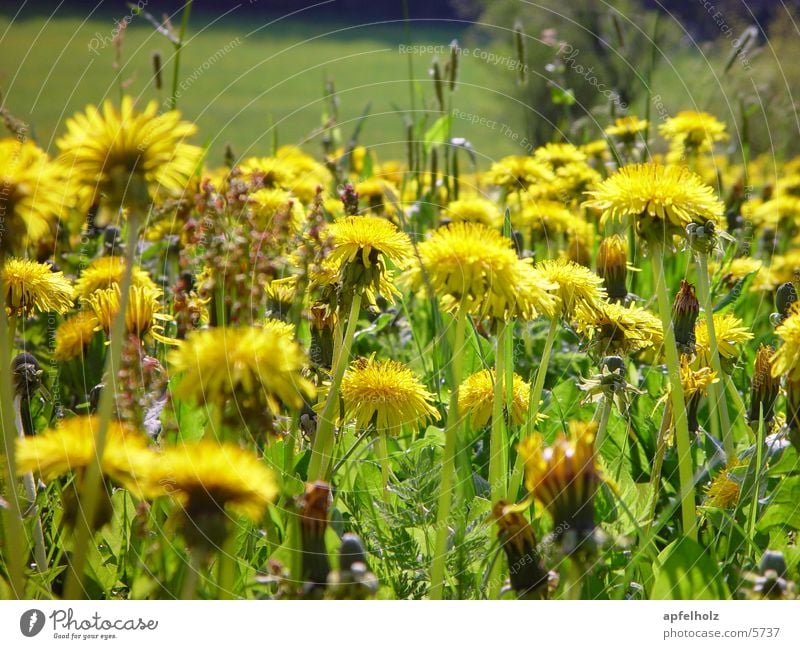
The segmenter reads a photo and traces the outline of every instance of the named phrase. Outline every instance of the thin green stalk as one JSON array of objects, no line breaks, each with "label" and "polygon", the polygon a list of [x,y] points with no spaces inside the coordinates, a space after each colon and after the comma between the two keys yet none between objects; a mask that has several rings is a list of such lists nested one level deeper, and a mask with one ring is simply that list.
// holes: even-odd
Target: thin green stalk
[{"label": "thin green stalk", "polygon": [[175,45],[175,60],[173,78],[172,91],[170,99],[170,110],[175,109],[177,104],[178,90],[178,86],[181,52],[192,6],[194,0],[186,0],[183,11],[178,41]]},{"label": "thin green stalk", "polygon": [[756,433],[756,440],[755,444],[756,450],[756,462],[752,488],[753,489],[748,528],[749,538],[755,538],[755,528],[757,520],[760,482],[762,467],[762,458],[764,443],[764,428],[763,407],[760,409],[758,427]]},{"label": "thin green stalk", "polygon": [[71,561],[71,569],[67,575],[64,593],[66,599],[80,599],[85,593],[83,586],[83,571],[94,531],[93,526],[101,494],[105,491],[102,481],[101,459],[105,448],[107,433],[113,414],[116,392],[116,374],[119,369],[125,335],[125,318],[132,281],[139,222],[138,208],[134,207],[129,212],[125,266],[125,270],[120,290],[119,309],[115,316],[110,333],[110,337],[104,374],[106,383],[101,393],[97,411],[98,427],[95,438],[95,447],[94,460],[86,469],[80,491],[80,504],[82,515],[77,518],[75,535],[74,554]]},{"label": "thin green stalk", "polygon": [[660,489],[661,474],[666,447],[666,437],[670,422],[670,405],[667,403],[662,414],[662,418],[657,437],[656,444],[656,454],[654,459],[653,468],[651,475],[652,495],[650,510],[650,515],[647,521],[645,531],[649,534],[654,519],[658,501]]},{"label": "thin green stalk", "polygon": [[308,474],[310,480],[323,480],[327,478],[334,442],[334,412],[339,400],[339,392],[341,384],[349,359],[362,299],[361,293],[357,292],[353,296],[345,334],[339,356],[336,362],[330,388],[321,414],[318,419],[317,429],[315,434]]},{"label": "thin green stalk", "polygon": [[[526,437],[532,434],[539,411],[539,404],[554,342],[558,328],[558,319],[554,317],[551,321],[538,370],[530,393],[528,414],[525,431]],[[522,456],[517,453],[509,484],[508,495],[515,501],[522,483],[524,463]]]},{"label": "thin green stalk", "polygon": [[651,260],[660,313],[664,332],[664,345],[666,358],[678,458],[681,509],[684,535],[693,540],[697,540],[697,525],[695,509],[695,495],[692,460],[688,423],[681,379],[679,362],[671,314],[671,309],[665,281],[663,246],[654,244],[651,249]]},{"label": "thin green stalk", "polygon": [[382,497],[384,502],[388,504],[389,498],[388,485],[389,483],[390,469],[388,454],[388,449],[387,434],[385,430],[380,430],[376,440],[376,452],[381,466],[382,486]]},{"label": "thin green stalk", "polygon": [[506,476],[508,464],[507,447],[504,433],[505,429],[503,413],[506,393],[505,387],[506,377],[506,341],[508,329],[508,324],[502,321],[499,325],[496,344],[494,381],[493,410],[491,425],[489,469],[490,496],[493,503],[506,498]]},{"label": "thin green stalk", "polygon": [[189,560],[187,564],[186,571],[181,589],[181,601],[193,600],[197,598],[197,587],[199,579],[200,568],[198,559],[194,550],[189,550]]},{"label": "thin green stalk", "polygon": [[598,454],[605,438],[613,404],[613,399],[603,395],[602,403],[598,408],[600,414],[600,418],[597,432],[595,440],[595,449]]},{"label": "thin green stalk", "polygon": [[462,302],[458,309],[454,342],[452,353],[452,387],[449,401],[448,414],[445,432],[445,443],[436,522],[436,539],[431,569],[430,599],[437,600],[442,598],[449,531],[447,524],[453,499],[456,447],[461,418],[458,412],[458,396],[463,367],[463,352],[467,314]]},{"label": "thin green stalk", "polygon": [[233,599],[235,594],[234,589],[236,562],[235,547],[235,539],[236,535],[232,531],[228,536],[219,553],[218,560],[218,599]]},{"label": "thin green stalk", "polygon": [[[6,486],[9,508],[0,508],[3,519],[4,541],[6,545],[5,560],[8,577],[13,595],[18,598],[23,598],[25,594],[25,575],[24,571],[25,559],[28,554],[24,537],[24,531],[16,479],[16,428],[14,424],[13,394],[10,380],[1,380],[0,385],[0,410],[5,458],[3,481]],[[6,377],[11,369],[10,347],[8,343],[9,329],[4,298],[6,294],[2,273],[0,273],[0,297],[3,301],[0,305],[0,369]],[[4,262],[3,257],[0,253],[0,268]]]},{"label": "thin green stalk", "polygon": [[707,254],[703,253],[697,253],[699,270],[698,275],[698,291],[700,295],[700,300],[705,313],[711,357],[712,368],[721,381],[709,386],[712,424],[714,419],[718,416],[721,427],[721,434],[727,460],[729,463],[736,458],[735,447],[723,381],[724,377],[719,354],[713,316],[713,307],[710,293]]},{"label": "thin green stalk", "polygon": [[[32,473],[26,473],[23,477],[23,484],[26,498],[31,502],[26,514],[32,521],[33,527],[34,557],[38,572],[42,573],[48,570],[48,562],[41,520],[36,502],[37,494],[36,485]],[[24,439],[25,431],[22,419],[22,398],[18,395],[15,399],[16,428],[19,437]],[[29,411],[25,413],[30,418]]]}]

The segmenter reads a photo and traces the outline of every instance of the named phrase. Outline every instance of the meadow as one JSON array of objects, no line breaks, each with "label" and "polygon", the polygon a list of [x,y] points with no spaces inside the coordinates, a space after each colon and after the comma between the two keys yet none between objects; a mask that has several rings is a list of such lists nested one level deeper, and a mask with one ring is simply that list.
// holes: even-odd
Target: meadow
[{"label": "meadow", "polygon": [[[51,599],[797,599],[800,412],[800,159],[782,149],[751,151],[745,111],[715,114],[703,109],[714,88],[687,95],[689,69],[717,78],[680,48],[639,104],[590,112],[594,131],[572,117],[569,88],[544,85],[561,116],[552,141],[533,142],[512,97],[514,84],[547,84],[545,77],[520,68],[524,46],[488,46],[470,38],[452,48],[453,29],[426,28],[408,41],[401,25],[352,28],[290,21],[245,33],[243,23],[146,26],[138,15],[115,41],[107,21],[9,19],[1,25],[4,134],[0,141],[0,415],[3,437],[0,483],[0,596]],[[568,68],[614,104],[563,41],[542,39],[555,78]],[[184,43],[177,66],[170,41]],[[158,47],[163,57],[154,72],[151,52]],[[325,91],[326,74],[335,79],[335,93]]]}]

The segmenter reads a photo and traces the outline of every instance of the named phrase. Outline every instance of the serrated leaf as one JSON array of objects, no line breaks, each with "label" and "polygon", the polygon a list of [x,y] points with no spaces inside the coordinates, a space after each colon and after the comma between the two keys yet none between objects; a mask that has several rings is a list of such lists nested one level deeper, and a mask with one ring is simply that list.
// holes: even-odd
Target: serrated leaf
[{"label": "serrated leaf", "polygon": [[749,281],[756,273],[754,270],[738,280],[731,289],[713,308],[713,313],[716,313],[730,306],[734,306],[745,292],[746,286]]}]

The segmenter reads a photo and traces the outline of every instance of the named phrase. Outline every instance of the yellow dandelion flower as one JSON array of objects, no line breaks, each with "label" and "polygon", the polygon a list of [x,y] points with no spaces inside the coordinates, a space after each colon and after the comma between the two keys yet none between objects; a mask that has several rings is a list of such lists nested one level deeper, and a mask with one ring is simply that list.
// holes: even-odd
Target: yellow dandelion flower
[{"label": "yellow dandelion flower", "polygon": [[305,219],[305,211],[300,201],[289,192],[279,189],[263,188],[249,194],[248,199],[249,207],[257,226],[265,230],[270,229],[279,224],[287,228],[290,233],[295,233],[299,231]]},{"label": "yellow dandelion flower", "polygon": [[451,221],[462,221],[476,223],[480,223],[489,227],[498,228],[502,225],[503,216],[498,205],[492,201],[482,198],[475,198],[463,199],[450,202],[445,209],[445,214],[449,217]]},{"label": "yellow dandelion flower", "polygon": [[174,389],[176,396],[198,403],[211,403],[220,407],[230,400],[246,396],[253,396],[262,400],[274,415],[279,413],[282,406],[296,410],[303,406],[304,398],[312,398],[315,392],[313,385],[300,373],[307,364],[305,353],[294,339],[274,328],[243,327],[239,328],[218,328],[191,332],[181,344],[169,354],[167,360],[173,374],[183,374]]},{"label": "yellow dandelion flower", "polygon": [[[459,414],[470,417],[471,428],[477,430],[487,425],[491,418],[494,398],[494,372],[489,370],[481,370],[466,378],[459,387]],[[511,420],[514,425],[522,425],[527,419],[530,390],[530,385],[519,375],[513,373],[511,412]]]},{"label": "yellow dandelion flower", "polygon": [[663,329],[661,319],[647,310],[636,306],[623,306],[622,304],[600,301],[594,307],[588,308],[582,305],[577,309],[577,331],[588,339],[599,355],[619,355],[632,354],[653,346],[659,347],[663,342]]},{"label": "yellow dandelion flower", "polygon": [[570,143],[548,143],[543,146],[536,148],[533,153],[534,160],[547,165],[554,170],[571,163],[584,163],[587,158],[586,154],[576,146]]},{"label": "yellow dandelion flower", "polygon": [[35,311],[64,313],[72,307],[72,287],[61,271],[54,272],[50,265],[19,258],[8,258],[2,268],[5,297],[5,305],[7,313],[20,316],[31,316]]},{"label": "yellow dandelion flower", "polygon": [[796,303],[791,308],[789,316],[775,329],[775,333],[783,342],[772,357],[772,375],[777,378],[785,375],[792,381],[800,381],[800,309],[796,305],[800,303]]},{"label": "yellow dandelion flower", "polygon": [[523,207],[520,213],[511,218],[517,228],[528,228],[537,233],[544,233],[547,237],[557,233],[568,232],[575,227],[574,223],[578,218],[563,202],[543,199],[543,200],[528,201]]},{"label": "yellow dandelion flower", "polygon": [[557,310],[563,318],[570,320],[575,316],[577,308],[592,309],[597,308],[606,297],[602,278],[589,269],[568,260],[546,260],[536,265],[536,269],[551,282],[558,285],[555,294],[558,299]]},{"label": "yellow dandelion flower", "polygon": [[332,239],[333,249],[329,258],[333,262],[341,265],[359,262],[367,269],[384,257],[401,266],[405,264],[413,252],[408,236],[387,219],[375,216],[366,215],[364,216],[349,216],[332,223],[328,228],[328,233]]},{"label": "yellow dandelion flower", "polygon": [[553,197],[560,197],[566,200],[578,199],[589,190],[593,188],[601,181],[602,177],[598,172],[585,162],[572,162],[558,168],[556,172],[556,179],[551,183]]},{"label": "yellow dandelion flower", "polygon": [[560,432],[552,445],[546,446],[540,433],[535,433],[521,442],[517,448],[524,461],[525,473],[525,484],[528,490],[552,514],[555,526],[565,523],[581,537],[594,530],[593,513],[593,499],[600,481],[600,473],[595,463],[594,440],[597,430],[597,423],[578,423],[570,425],[570,435]]},{"label": "yellow dandelion flower", "polygon": [[429,392],[408,367],[401,363],[391,360],[377,360],[374,356],[355,360],[344,375],[341,386],[341,395],[343,400],[346,420],[355,420],[358,429],[365,429],[373,422],[376,430],[398,434],[403,426],[414,428],[418,428],[433,420],[438,420],[440,414],[433,406],[434,395]]},{"label": "yellow dandelion flower", "polygon": [[506,189],[516,191],[551,182],[556,177],[550,166],[529,156],[508,156],[492,164],[489,171],[485,175],[485,181],[490,184],[497,185]]},{"label": "yellow dandelion flower", "polygon": [[609,157],[608,142],[604,139],[599,139],[597,140],[593,140],[581,145],[580,150],[586,154],[588,158],[599,161],[603,161]]},{"label": "yellow dandelion flower", "polygon": [[93,336],[98,325],[98,322],[93,312],[87,311],[80,311],[60,324],[55,334],[55,348],[53,354],[53,358],[58,361],[65,361],[78,357],[82,357]]},{"label": "yellow dandelion flower", "polygon": [[752,273],[758,273],[762,266],[762,262],[756,259],[749,257],[737,257],[722,265],[715,260],[709,261],[708,266],[709,273],[713,277],[720,273],[722,283],[731,288],[740,280]]},{"label": "yellow dandelion flower", "polygon": [[712,221],[718,223],[722,216],[724,207],[711,188],[703,183],[699,177],[685,168],[676,166],[665,166],[658,163],[645,163],[625,166],[612,176],[605,180],[595,189],[587,192],[592,198],[583,205],[602,210],[601,224],[609,219],[620,220],[631,216],[635,219],[637,232],[644,237],[663,237],[665,228],[682,235],[688,223]]},{"label": "yellow dandelion flower", "polygon": [[22,141],[11,137],[0,139],[0,209],[0,217],[3,223],[3,236],[0,240],[0,252],[5,251],[14,254],[24,254],[30,245],[52,237],[57,219],[63,215],[74,199],[64,180],[64,172],[59,166],[51,162],[45,153],[29,140]]},{"label": "yellow dandelion flower", "polygon": [[[172,321],[172,316],[160,312],[160,290],[142,286],[136,286],[132,285],[129,290],[128,302],[125,314],[125,324],[127,333],[143,338],[148,334],[160,342],[168,344],[176,342],[163,335],[163,326],[159,322]],[[92,310],[97,320],[99,328],[109,335],[115,318],[119,310],[121,292],[118,284],[114,284],[111,288],[97,290],[82,301]]]},{"label": "yellow dandelion flower", "polygon": [[271,302],[278,307],[280,311],[285,312],[292,306],[297,298],[297,278],[294,276],[277,279],[268,282],[264,285],[264,289],[267,296]]},{"label": "yellow dandelion flower", "polygon": [[406,273],[405,279],[415,291],[424,289],[429,281],[433,291],[440,299],[444,308],[453,309],[463,301],[465,308],[471,313],[505,319],[512,317],[531,319],[542,313],[550,315],[554,312],[555,298],[550,292],[557,286],[531,265],[530,260],[521,260],[517,257],[512,241],[495,230],[479,224],[459,222],[435,230],[428,239],[418,245],[421,264],[417,263]]},{"label": "yellow dandelion flower", "polygon": [[[721,358],[728,359],[736,359],[740,354],[740,345],[752,339],[753,335],[749,328],[745,327],[740,319],[731,312],[714,314],[713,319],[718,351]],[[696,351],[700,363],[705,366],[710,366],[711,350],[708,338],[708,331],[705,317],[697,320],[695,327]]]},{"label": "yellow dandelion flower", "polygon": [[217,442],[210,440],[202,440],[195,443],[169,447],[150,465],[141,469],[148,494],[154,496],[166,493],[184,507],[186,515],[196,523],[202,525],[206,523],[206,517],[218,517],[228,510],[256,522],[262,519],[266,507],[278,496],[278,485],[273,472],[258,457],[234,444]]},{"label": "yellow dandelion flower", "polygon": [[741,461],[737,459],[729,463],[724,469],[720,470],[706,486],[704,490],[705,494],[704,505],[724,509],[732,509],[738,501],[740,493],[740,485],[733,476],[732,470],[742,465]]},{"label": "yellow dandelion flower", "polygon": [[633,142],[638,134],[644,132],[648,127],[649,123],[646,119],[641,119],[633,115],[617,118],[613,125],[607,127],[604,132],[608,135],[615,137],[624,142]]},{"label": "yellow dandelion flower", "polygon": [[800,197],[786,195],[777,197],[746,209],[743,215],[753,222],[757,227],[774,229],[784,234],[792,234],[797,231],[800,220]]},{"label": "yellow dandelion flower", "polygon": [[56,142],[62,153],[59,161],[69,170],[72,180],[79,186],[89,189],[114,208],[124,204],[146,204],[159,190],[177,194],[183,191],[190,177],[194,174],[202,154],[200,147],[187,144],[183,141],[197,131],[195,125],[182,120],[178,111],[170,111],[160,114],[158,103],[153,100],[140,113],[135,109],[132,97],[125,96],[118,111],[109,99],[101,110],[90,104],[85,111],[66,121],[67,133]]},{"label": "yellow dandelion flower", "polygon": [[267,318],[262,324],[262,330],[271,334],[291,340],[295,338],[296,334],[295,324],[272,318]]},{"label": "yellow dandelion flower", "polygon": [[389,260],[399,267],[405,266],[411,257],[413,250],[408,236],[385,218],[368,215],[341,218],[328,226],[328,233],[332,241],[332,249],[327,259],[330,264],[338,268],[339,279],[345,286],[368,290],[389,299],[398,292],[391,282],[391,274],[386,267]]},{"label": "yellow dandelion flower", "polygon": [[712,143],[728,139],[725,124],[719,121],[712,115],[706,112],[694,111],[683,111],[668,119],[659,126],[659,131],[662,136],[669,140],[674,150],[681,152],[685,150],[703,151],[709,149]]},{"label": "yellow dandelion flower", "polygon": [[[126,262],[124,258],[119,256],[105,256],[94,260],[82,270],[80,277],[75,281],[74,290],[76,298],[86,298],[99,289],[110,289],[114,284],[121,285],[124,275]],[[132,275],[132,284],[155,291],[157,288],[147,272],[135,266]]]},{"label": "yellow dandelion flower", "polygon": [[[99,427],[99,418],[92,416],[80,416],[62,420],[54,427],[38,435],[19,438],[16,443],[17,474],[35,473],[47,481],[69,472],[84,469],[96,458],[95,440]],[[113,420],[109,425],[101,465],[104,474],[139,495],[141,485],[132,467],[147,450],[148,440],[147,436],[128,425]]]},{"label": "yellow dandelion flower", "polygon": [[689,359],[686,355],[682,355],[680,369],[682,388],[683,386],[684,397],[688,400],[697,395],[702,395],[706,394],[709,386],[719,382],[718,374],[706,366],[702,366],[697,369],[692,369]]}]

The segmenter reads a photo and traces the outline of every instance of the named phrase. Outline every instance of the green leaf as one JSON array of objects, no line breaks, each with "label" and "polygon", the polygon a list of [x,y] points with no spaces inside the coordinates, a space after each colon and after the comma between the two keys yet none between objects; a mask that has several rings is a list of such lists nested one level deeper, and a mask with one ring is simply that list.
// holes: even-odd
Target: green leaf
[{"label": "green leaf", "polygon": [[683,537],[671,543],[659,555],[657,572],[651,595],[651,599],[670,600],[703,599],[719,600],[730,599],[731,593],[722,578],[722,573],[718,563],[714,560],[712,550],[704,548],[689,538]]},{"label": "green leaf", "polygon": [[756,273],[754,270],[738,280],[731,289],[713,308],[713,312],[716,313],[730,306],[734,306],[745,292],[746,285],[749,281]]},{"label": "green leaf", "polygon": [[757,525],[758,531],[764,531],[773,526],[789,527],[800,530],[800,509],[798,505],[800,501],[800,476],[783,479],[778,485],[770,498],[769,503]]},{"label": "green leaf", "polygon": [[187,403],[181,400],[175,400],[175,414],[178,430],[178,439],[184,441],[196,441],[203,437],[204,433],[204,429],[207,421],[207,416],[203,408],[199,407],[194,407]]},{"label": "green leaf", "polygon": [[451,126],[451,116],[448,114],[440,117],[434,123],[426,132],[423,139],[423,146],[426,156],[433,145],[443,144],[447,139]]}]

